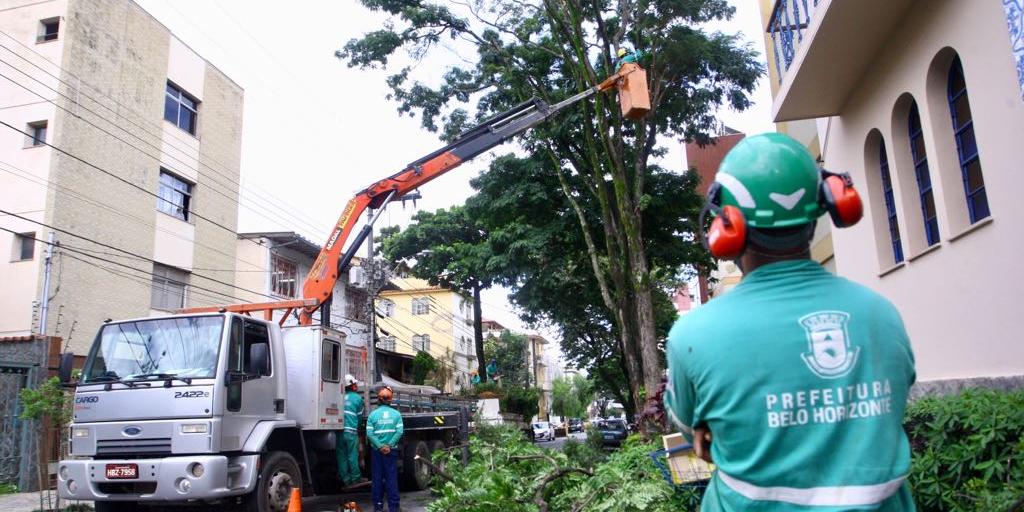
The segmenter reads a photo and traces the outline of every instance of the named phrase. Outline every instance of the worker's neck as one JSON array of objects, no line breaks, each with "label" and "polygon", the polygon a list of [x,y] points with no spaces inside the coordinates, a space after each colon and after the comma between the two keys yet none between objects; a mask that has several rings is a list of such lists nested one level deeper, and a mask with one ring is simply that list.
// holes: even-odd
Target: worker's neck
[{"label": "worker's neck", "polygon": [[810,259],[810,251],[809,247],[797,252],[781,253],[775,253],[749,246],[748,247],[737,263],[744,274],[748,274],[760,267],[770,264],[786,261],[803,260]]}]

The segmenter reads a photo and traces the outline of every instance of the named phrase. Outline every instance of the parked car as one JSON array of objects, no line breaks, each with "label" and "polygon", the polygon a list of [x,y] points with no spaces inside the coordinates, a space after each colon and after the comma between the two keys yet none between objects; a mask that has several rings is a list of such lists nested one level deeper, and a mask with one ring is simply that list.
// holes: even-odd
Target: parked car
[{"label": "parked car", "polygon": [[568,420],[568,432],[572,433],[577,432],[584,432],[584,424],[582,419],[578,418],[572,418]]},{"label": "parked car", "polygon": [[549,422],[534,422],[533,427],[534,441],[553,441],[555,438],[555,432],[552,426]]},{"label": "parked car", "polygon": [[620,419],[604,420],[599,426],[599,430],[602,436],[602,445],[616,447],[621,445],[628,435],[628,430],[626,422]]}]

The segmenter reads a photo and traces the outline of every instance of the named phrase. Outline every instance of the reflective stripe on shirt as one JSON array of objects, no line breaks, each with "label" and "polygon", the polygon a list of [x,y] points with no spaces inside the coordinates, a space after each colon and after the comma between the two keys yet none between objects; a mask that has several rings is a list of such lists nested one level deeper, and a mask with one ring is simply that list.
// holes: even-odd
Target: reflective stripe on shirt
[{"label": "reflective stripe on shirt", "polygon": [[344,413],[348,415],[358,416],[359,415],[357,412],[345,410]]},{"label": "reflective stripe on shirt", "polygon": [[396,432],[396,429],[378,429],[380,430],[375,430],[375,433],[378,434],[387,433],[391,433]]},{"label": "reflective stripe on shirt", "polygon": [[358,432],[358,429],[353,427],[344,427],[344,430],[347,431],[354,432]]},{"label": "reflective stripe on shirt", "polygon": [[739,494],[751,500],[782,502],[807,506],[861,506],[878,504],[893,495],[903,485],[906,475],[880,484],[826,487],[799,488],[787,487],[761,487],[733,477],[720,470],[717,473],[722,482]]}]

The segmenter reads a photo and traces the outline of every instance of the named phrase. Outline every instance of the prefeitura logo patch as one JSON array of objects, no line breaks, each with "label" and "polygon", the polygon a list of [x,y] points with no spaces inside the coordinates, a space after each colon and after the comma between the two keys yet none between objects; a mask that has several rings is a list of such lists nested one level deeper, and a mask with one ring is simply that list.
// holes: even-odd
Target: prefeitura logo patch
[{"label": "prefeitura logo patch", "polygon": [[830,379],[841,377],[850,372],[855,365],[859,354],[859,347],[851,346],[847,325],[850,317],[849,313],[838,311],[823,311],[809,314],[801,318],[799,322],[806,331],[809,351],[800,355],[811,371],[822,378]]}]

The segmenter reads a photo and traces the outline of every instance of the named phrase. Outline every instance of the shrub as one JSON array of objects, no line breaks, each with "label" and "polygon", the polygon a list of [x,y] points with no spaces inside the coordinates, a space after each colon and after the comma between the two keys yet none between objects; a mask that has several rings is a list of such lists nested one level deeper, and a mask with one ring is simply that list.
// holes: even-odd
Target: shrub
[{"label": "shrub", "polygon": [[534,388],[511,387],[505,389],[505,395],[501,401],[501,410],[504,411],[521,415],[524,421],[528,421],[539,412],[539,403],[540,393],[538,389]]},{"label": "shrub", "polygon": [[922,398],[908,407],[905,424],[914,454],[909,481],[919,508],[923,512],[944,511],[1007,510],[1013,501],[1024,494],[1024,390],[1001,392],[985,390],[968,390],[958,395]]}]

